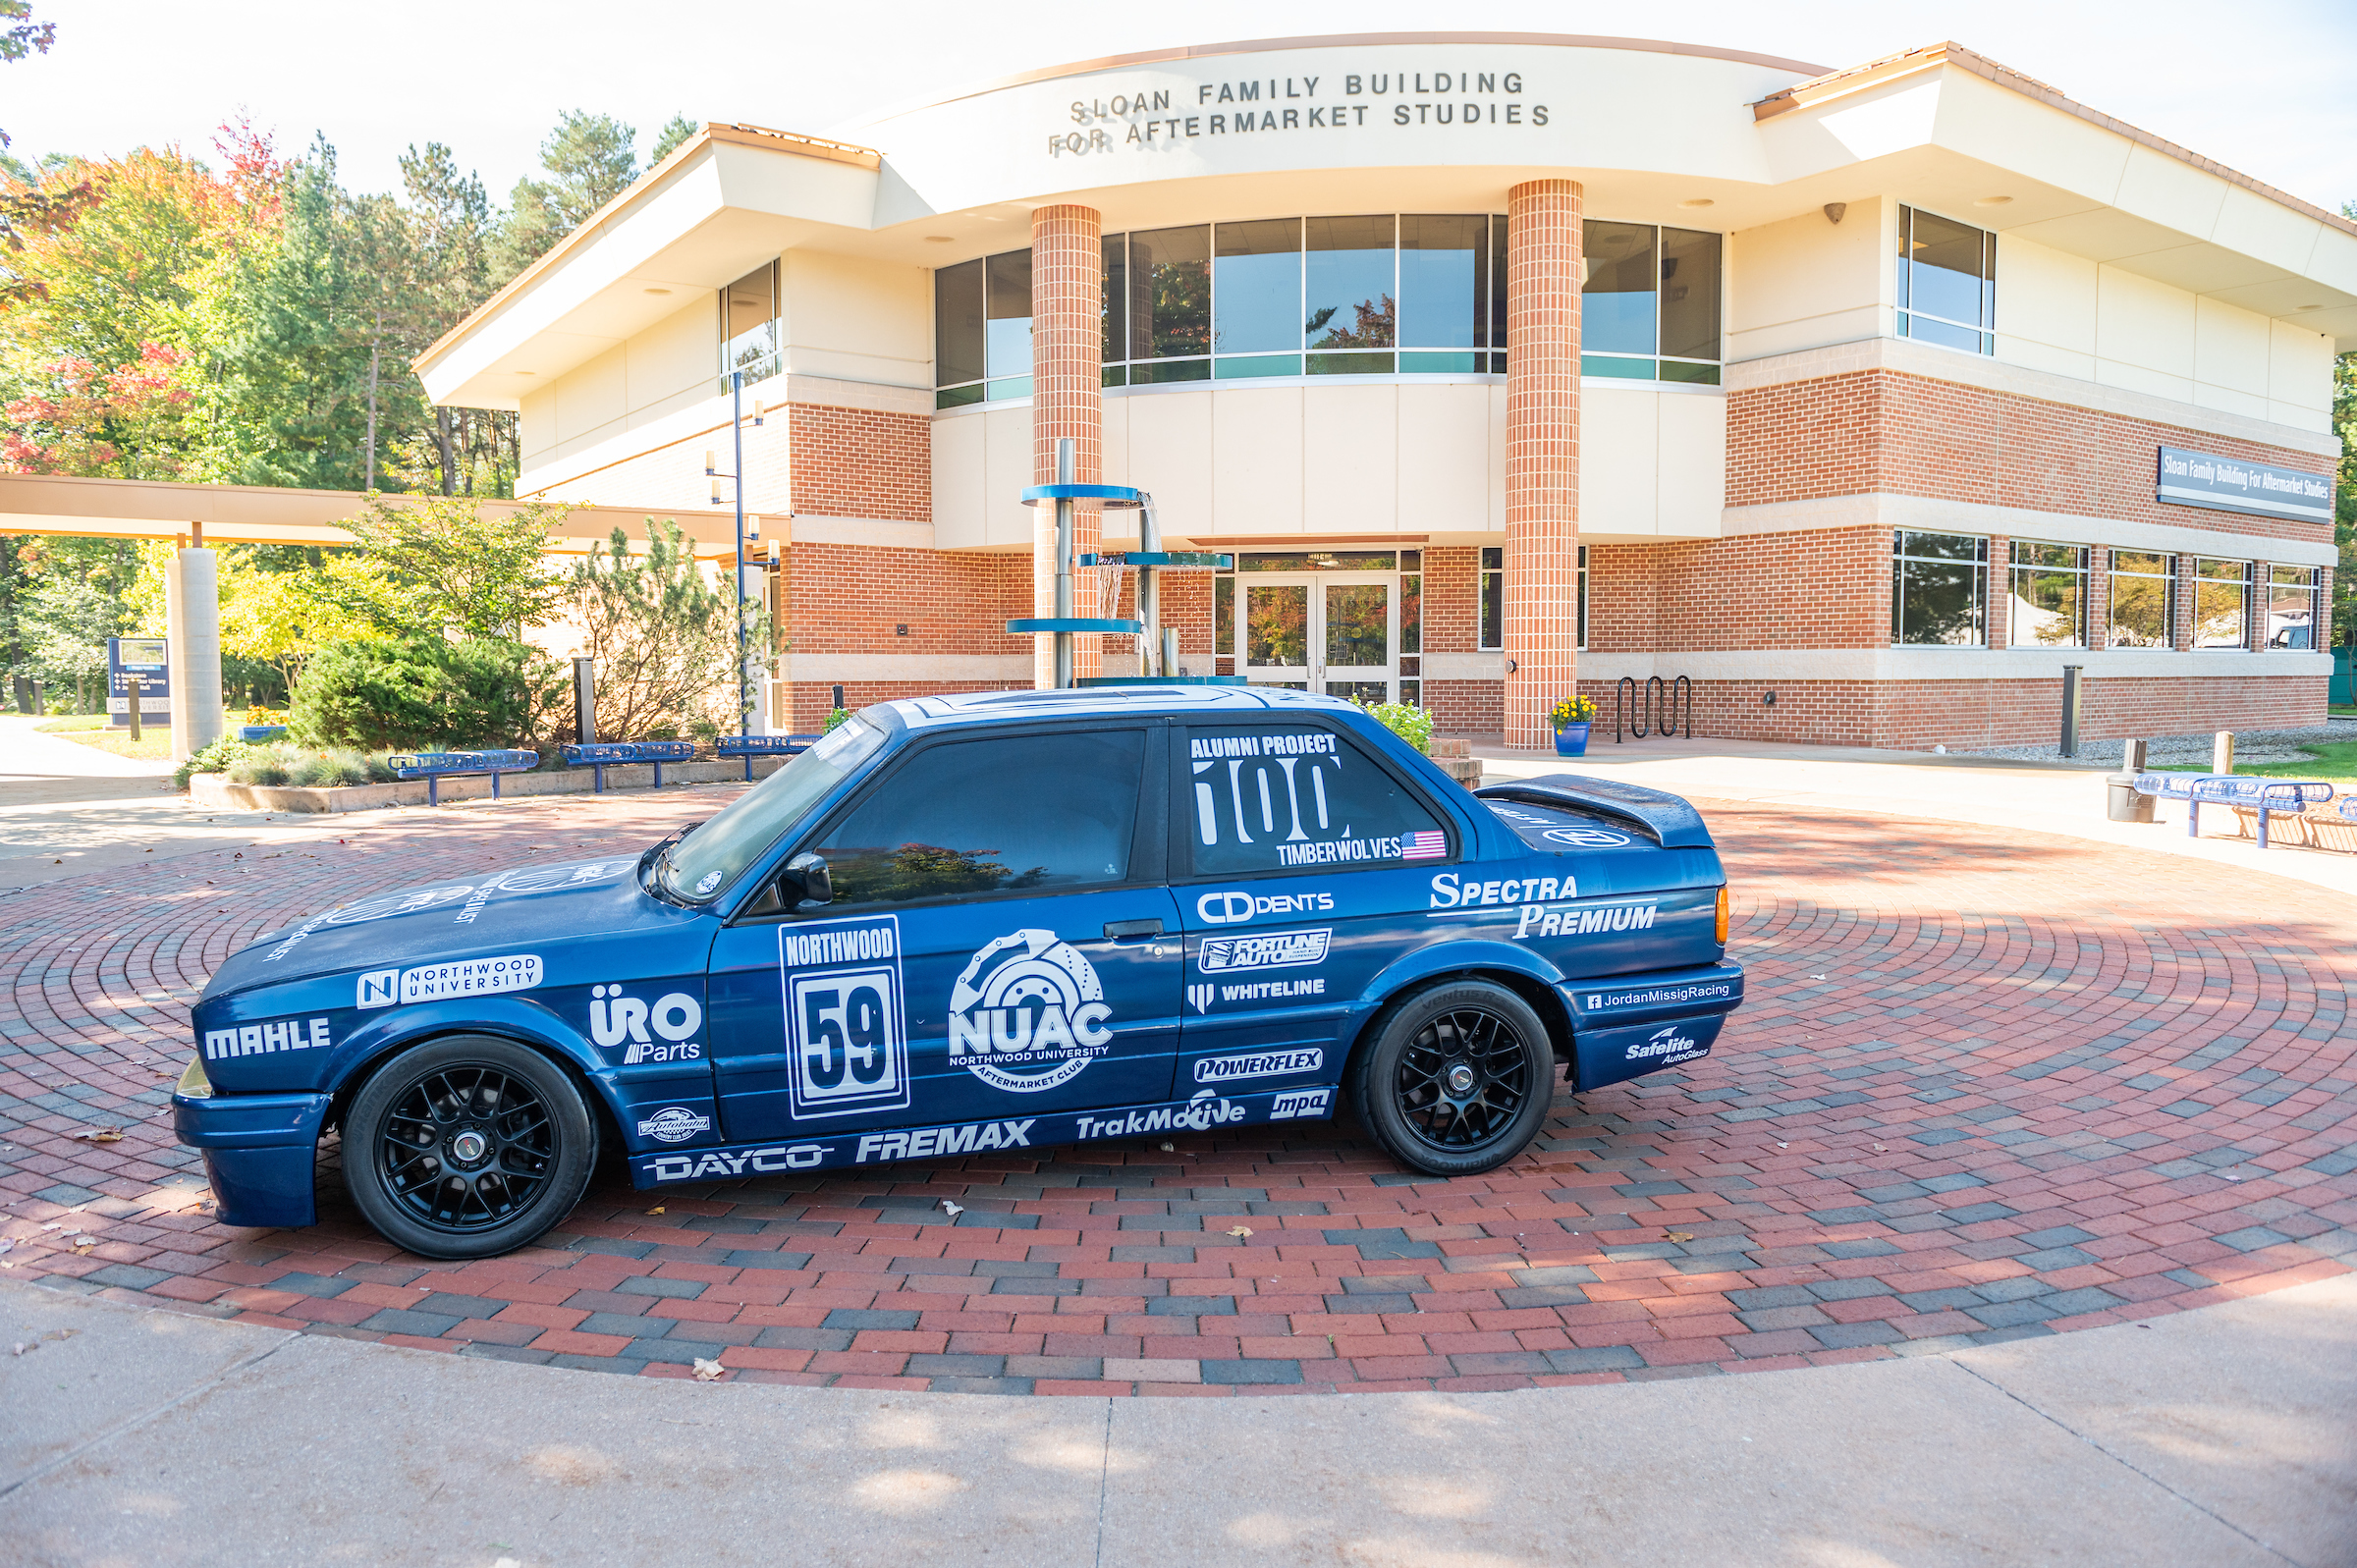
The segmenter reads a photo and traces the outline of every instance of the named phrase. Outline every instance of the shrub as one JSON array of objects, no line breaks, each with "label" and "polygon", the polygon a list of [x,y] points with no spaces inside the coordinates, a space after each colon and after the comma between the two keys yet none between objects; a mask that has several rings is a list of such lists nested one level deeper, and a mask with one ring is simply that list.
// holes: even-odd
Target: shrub
[{"label": "shrub", "polygon": [[367,756],[345,748],[305,755],[290,769],[290,783],[301,786],[324,788],[365,784],[371,782],[372,771]]},{"label": "shrub", "polygon": [[835,708],[831,712],[824,726],[824,731],[829,732],[851,717],[850,711],[843,708]]},{"label": "shrub", "polygon": [[1362,703],[1372,717],[1405,740],[1421,753],[1429,754],[1433,729],[1433,719],[1429,712],[1416,705],[1393,703],[1369,705]]},{"label": "shrub", "polygon": [[175,787],[186,791],[192,774],[223,772],[262,748],[233,737],[224,737],[216,740],[181,763],[174,773]]},{"label": "shrub", "polygon": [[555,683],[554,665],[522,644],[489,637],[449,641],[360,642],[329,646],[310,659],[293,697],[290,720],[292,737],[305,746],[373,750],[466,749],[509,746],[531,737],[539,714],[550,705],[546,688]]},{"label": "shrub", "polygon": [[276,747],[255,748],[251,755],[239,759],[226,770],[230,783],[249,785],[282,786],[290,783],[293,771],[286,756]]}]

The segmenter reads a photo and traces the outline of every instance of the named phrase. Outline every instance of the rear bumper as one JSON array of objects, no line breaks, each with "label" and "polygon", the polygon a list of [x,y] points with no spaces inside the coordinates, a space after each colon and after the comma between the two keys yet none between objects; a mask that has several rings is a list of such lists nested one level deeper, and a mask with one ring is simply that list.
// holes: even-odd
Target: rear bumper
[{"label": "rear bumper", "polygon": [[306,1226],[315,1223],[314,1169],[318,1137],[332,1098],[325,1094],[273,1094],[172,1098],[177,1141],[201,1152],[222,1221],[244,1227]]},{"label": "rear bumper", "polygon": [[1744,974],[1739,964],[1725,963],[1564,984],[1559,988],[1573,1020],[1575,1085],[1581,1092],[1708,1055],[1728,1014],[1744,1000]]}]

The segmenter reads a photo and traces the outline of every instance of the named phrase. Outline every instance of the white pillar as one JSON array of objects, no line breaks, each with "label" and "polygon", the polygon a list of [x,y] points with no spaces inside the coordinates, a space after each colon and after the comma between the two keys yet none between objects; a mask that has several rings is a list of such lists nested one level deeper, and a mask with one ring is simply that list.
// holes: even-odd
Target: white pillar
[{"label": "white pillar", "polygon": [[174,756],[179,761],[204,748],[222,735],[222,698],[216,557],[210,549],[191,548],[178,550],[167,575],[168,659],[172,691],[172,731]]}]

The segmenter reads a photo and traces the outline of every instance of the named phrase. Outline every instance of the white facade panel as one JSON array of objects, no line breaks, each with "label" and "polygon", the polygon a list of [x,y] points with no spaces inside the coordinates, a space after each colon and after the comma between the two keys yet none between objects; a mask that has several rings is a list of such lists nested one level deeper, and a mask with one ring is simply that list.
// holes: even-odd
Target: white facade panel
[{"label": "white facade panel", "polygon": [[1214,528],[1219,532],[1251,536],[1299,532],[1304,529],[1303,388],[1290,387],[1219,389],[1206,396],[1211,406],[1210,434]]},{"label": "white facade panel", "polygon": [[1304,527],[1312,533],[1392,532],[1401,528],[1399,502],[1399,453],[1410,440],[1400,418],[1400,387],[1395,384],[1318,386],[1315,382],[1301,389],[1302,515]]}]

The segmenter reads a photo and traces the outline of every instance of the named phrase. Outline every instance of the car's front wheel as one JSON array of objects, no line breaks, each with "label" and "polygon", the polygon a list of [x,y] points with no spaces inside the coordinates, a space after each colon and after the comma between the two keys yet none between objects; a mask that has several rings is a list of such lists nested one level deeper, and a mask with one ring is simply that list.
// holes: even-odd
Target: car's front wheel
[{"label": "car's front wheel", "polygon": [[1463,981],[1437,985],[1398,1003],[1354,1060],[1350,1094],[1360,1120],[1392,1156],[1417,1170],[1444,1177],[1479,1173],[1504,1164],[1526,1147],[1542,1127],[1551,1102],[1554,1060],[1552,1045],[1538,1014],[1516,993],[1488,981]]},{"label": "car's front wheel", "polygon": [[387,1239],[418,1256],[456,1260],[497,1256],[533,1240],[570,1213],[584,1192],[597,1152],[596,1123],[576,1084],[551,1059],[513,1042],[485,1036],[458,1036],[417,1045],[385,1062],[356,1096],[346,1120],[344,1165],[348,1189],[365,1217]]}]

